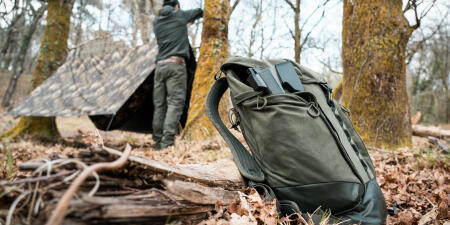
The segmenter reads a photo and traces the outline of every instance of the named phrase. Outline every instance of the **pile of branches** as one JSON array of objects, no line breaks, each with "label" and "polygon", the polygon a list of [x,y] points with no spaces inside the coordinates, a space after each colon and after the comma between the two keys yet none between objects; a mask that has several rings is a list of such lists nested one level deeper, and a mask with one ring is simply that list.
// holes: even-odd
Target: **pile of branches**
[{"label": "pile of branches", "polygon": [[151,224],[170,224],[180,223],[184,224],[197,223],[207,218],[218,205],[228,205],[239,198],[238,190],[242,190],[244,186],[242,179],[232,161],[228,159],[209,164],[173,165],[128,155],[132,147],[127,147],[124,152],[104,147],[92,147],[88,150],[80,151],[74,156],[57,156],[50,160],[42,160],[23,163],[18,167],[22,170],[33,170],[31,177],[10,182],[4,181],[0,183],[0,224]]}]

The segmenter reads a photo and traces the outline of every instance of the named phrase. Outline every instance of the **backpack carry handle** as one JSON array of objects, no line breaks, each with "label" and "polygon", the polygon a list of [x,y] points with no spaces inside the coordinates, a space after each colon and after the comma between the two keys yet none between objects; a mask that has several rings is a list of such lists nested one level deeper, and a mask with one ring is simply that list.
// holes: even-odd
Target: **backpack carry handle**
[{"label": "backpack carry handle", "polygon": [[238,168],[242,176],[252,181],[257,182],[263,182],[265,178],[264,174],[259,166],[253,157],[242,144],[230,131],[225,125],[221,119],[219,113],[218,109],[220,100],[223,95],[228,88],[228,84],[225,77],[216,80],[212,86],[208,94],[206,101],[206,113],[208,117],[228,145],[232,153],[234,161]]}]

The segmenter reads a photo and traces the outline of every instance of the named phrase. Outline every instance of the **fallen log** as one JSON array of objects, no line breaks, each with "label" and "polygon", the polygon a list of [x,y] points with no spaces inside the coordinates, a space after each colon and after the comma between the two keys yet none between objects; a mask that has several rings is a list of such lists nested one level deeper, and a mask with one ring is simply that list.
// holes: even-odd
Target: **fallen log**
[{"label": "fallen log", "polygon": [[[69,201],[64,224],[167,224],[176,220],[184,224],[195,224],[206,218],[216,205],[229,205],[238,197],[238,190],[242,190],[245,186],[242,178],[232,159],[226,159],[211,163],[175,165],[130,155],[124,166],[118,169],[98,173],[99,181],[90,176],[81,186],[76,195],[82,197]],[[34,200],[30,203],[17,206],[23,209],[15,211],[12,207],[12,220],[26,217],[30,224],[43,224],[52,215],[74,176],[80,172],[82,163],[85,167],[113,161],[124,154],[120,151],[106,147],[92,147],[88,150],[84,150],[64,160],[47,161],[24,163],[22,168],[27,170],[39,168],[50,168],[46,163],[52,164],[50,173],[46,176],[38,174],[34,177],[5,183],[3,191],[13,190],[15,185],[18,190],[28,190],[28,185],[35,185],[31,190],[41,189],[40,192],[31,193]],[[17,200],[18,194],[11,192],[7,195],[0,194],[0,201],[10,204],[15,195]],[[100,186],[97,193],[92,197],[87,194],[98,182]]]},{"label": "fallen log", "polygon": [[[177,200],[179,204],[175,203],[172,199],[168,199],[166,195],[159,191],[150,190],[135,194],[120,196],[101,197],[95,196],[91,197],[87,196],[83,196],[81,200],[72,200],[70,203],[70,210],[65,219],[63,224],[168,224],[168,222],[176,220],[188,224],[197,220],[201,220],[207,218],[207,213],[214,209],[214,205],[205,205],[189,203],[181,199]],[[46,215],[52,214],[52,206],[49,206]]]},{"label": "fallen log", "polygon": [[214,188],[206,187],[193,183],[185,182],[177,180],[175,181],[166,180],[162,183],[164,183],[166,190],[172,194],[190,202],[194,203],[203,204],[208,204],[213,205],[217,203],[221,203],[223,205],[229,205],[239,197],[238,191],[229,191],[222,188]]},{"label": "fallen log", "polygon": [[[228,190],[237,190],[241,189],[245,186],[242,177],[233,161],[230,159],[221,160],[213,163],[195,164],[181,164],[175,165],[148,159],[134,156],[130,156],[127,164],[124,168],[129,175],[139,175],[139,176],[151,179],[172,180],[178,180],[201,183],[208,186],[224,188]],[[104,150],[113,156],[118,157],[122,154],[120,151],[106,147],[104,147]]]},{"label": "fallen log", "polygon": [[440,129],[442,128],[432,126],[414,125],[412,125],[412,127],[413,135],[422,137],[426,137],[430,136],[435,137],[441,139],[449,139],[450,137],[450,130]]}]

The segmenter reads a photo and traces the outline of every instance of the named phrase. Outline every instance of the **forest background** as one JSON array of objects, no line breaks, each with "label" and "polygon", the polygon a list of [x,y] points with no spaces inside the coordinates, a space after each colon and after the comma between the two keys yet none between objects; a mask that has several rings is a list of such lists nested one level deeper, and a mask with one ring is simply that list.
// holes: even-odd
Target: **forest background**
[{"label": "forest background", "polygon": [[[301,64],[325,75],[332,86],[336,86],[342,75],[342,34],[343,2],[335,0],[315,1],[302,1],[298,27],[302,30],[299,39],[300,46],[296,48],[294,36],[295,26],[293,22],[295,13],[285,1],[242,0],[236,7],[230,17],[228,29],[229,54],[259,58],[301,58]],[[436,67],[444,62],[448,56],[448,17],[449,3],[442,0],[435,1],[425,1],[418,5],[418,11],[425,16],[421,20],[421,25],[412,35],[408,43],[407,58],[407,83],[412,115],[419,111],[422,113],[422,122],[430,124],[448,123],[448,70],[445,77]],[[144,2],[129,0],[120,1],[116,0],[81,0],[74,2],[68,43],[69,53],[81,57],[106,54],[119,48],[130,48],[155,40],[151,25],[155,15],[151,1]],[[2,17],[0,21],[1,59],[0,67],[4,70],[11,71],[21,43],[27,30],[35,29],[31,36],[31,42],[26,51],[23,64],[18,66],[24,69],[25,78],[31,74],[37,61],[47,11],[40,12],[41,3],[37,1],[2,1],[1,5]],[[202,22],[198,22],[189,27],[190,40],[198,55],[201,40]],[[204,3],[198,0],[180,0],[183,9],[202,7]],[[409,21],[414,22],[414,12],[410,10],[404,14]],[[36,28],[32,28],[34,17],[38,17]],[[4,106],[11,105],[3,101]]]},{"label": "forest background", "polygon": [[[227,21],[227,33],[221,37],[212,37],[211,46],[220,46],[215,50],[211,47],[205,50],[218,51],[222,54],[204,71],[197,71],[210,80],[225,56],[238,55],[260,59],[271,58],[290,58],[323,75],[338,93],[342,86],[341,81],[347,65],[345,49],[359,42],[353,40],[351,36],[343,40],[343,35],[348,34],[343,26],[350,17],[344,12],[352,1],[325,0],[321,1],[277,0],[228,0],[206,1],[216,3],[212,7],[199,0],[180,0],[181,9],[216,7],[217,16]],[[450,3],[444,0],[410,1],[400,4],[406,18],[411,26],[411,36],[406,39],[404,57],[405,61],[407,101],[402,100],[410,109],[410,117],[420,118],[420,124],[438,126],[443,129],[449,129],[450,45],[449,22]],[[379,182],[389,203],[398,202],[404,210],[401,215],[393,219],[394,223],[405,224],[418,223],[430,213],[434,213],[433,220],[442,219],[436,211],[443,201],[442,190],[448,190],[448,186],[439,187],[448,182],[448,153],[425,138],[414,137],[407,148],[391,149],[395,153],[386,153],[384,144],[365,139],[371,150],[380,178]],[[72,9],[66,18],[70,18],[67,45],[63,48],[68,58],[62,57],[58,65],[79,58],[92,57],[134,47],[155,41],[152,29],[152,22],[160,4],[157,0],[76,0],[70,1]],[[4,1],[0,1],[0,96],[2,100],[0,127],[0,134],[14,127],[21,119],[7,115],[7,111],[26,96],[35,85],[32,76],[39,68],[39,60],[46,31],[49,1],[26,0]],[[210,142],[181,140],[174,151],[151,152],[152,144],[148,135],[114,131],[100,134],[113,146],[122,146],[128,142],[140,148],[132,153],[154,159],[174,163],[212,162],[230,156],[221,138],[212,137]],[[13,141],[2,139],[2,178],[13,180],[25,176],[16,166],[21,162],[54,154],[76,152],[80,150],[75,147],[67,147],[63,142],[41,143],[26,138]],[[59,133],[65,138],[95,144],[97,137],[94,127],[86,117],[78,118],[56,118]],[[204,26],[215,27],[213,23],[204,19],[189,26],[189,36],[197,58],[203,63],[201,45],[208,46],[204,38]],[[398,17],[386,17],[380,34],[399,31],[401,26],[394,21],[394,27],[390,31],[389,21]],[[419,192],[425,187],[396,190],[400,186],[413,181],[423,184],[432,191]],[[377,21],[372,15],[378,15],[369,10],[367,16],[360,16],[364,28],[364,18]],[[348,104],[348,96],[334,96]],[[357,62],[365,65],[370,56]],[[399,130],[410,130],[409,126],[400,126]],[[198,85],[198,89],[206,88],[210,85]],[[441,140],[441,144],[448,144],[448,140]],[[378,1],[366,1],[374,4]],[[205,99],[199,99],[200,105]],[[17,86],[10,85],[17,81]],[[422,195],[427,198],[418,199]]]}]

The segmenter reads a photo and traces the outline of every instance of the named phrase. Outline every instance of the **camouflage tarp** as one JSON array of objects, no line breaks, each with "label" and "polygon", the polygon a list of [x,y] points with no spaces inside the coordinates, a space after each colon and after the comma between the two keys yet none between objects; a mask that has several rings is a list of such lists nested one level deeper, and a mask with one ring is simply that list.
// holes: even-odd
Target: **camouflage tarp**
[{"label": "camouflage tarp", "polygon": [[9,113],[15,115],[48,117],[53,116],[71,116],[115,114],[119,109],[151,72],[154,68],[154,62],[157,49],[151,45],[144,45],[129,51],[121,51],[108,55],[91,57],[83,59],[77,58],[70,60],[64,64],[50,77],[46,80],[27,97],[20,103],[13,108]]},{"label": "camouflage tarp", "polygon": [[[142,132],[151,132],[151,125],[153,109],[152,99],[153,73],[157,51],[157,47],[153,44],[147,44],[130,50],[122,50],[108,55],[88,57],[84,59],[80,58],[70,59],[38,87],[26,98],[12,109],[9,113],[14,115],[47,117],[58,116],[76,116],[89,115],[92,121],[100,129],[107,130],[118,129]],[[187,60],[188,76],[188,90],[185,109],[180,122],[183,127],[186,120],[191,88],[196,65],[195,58]]]}]

